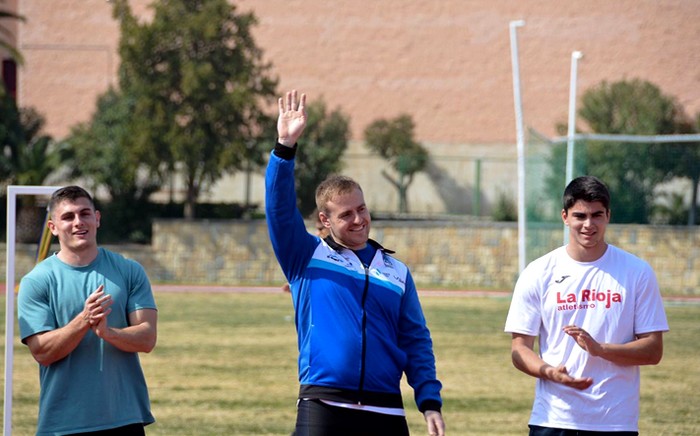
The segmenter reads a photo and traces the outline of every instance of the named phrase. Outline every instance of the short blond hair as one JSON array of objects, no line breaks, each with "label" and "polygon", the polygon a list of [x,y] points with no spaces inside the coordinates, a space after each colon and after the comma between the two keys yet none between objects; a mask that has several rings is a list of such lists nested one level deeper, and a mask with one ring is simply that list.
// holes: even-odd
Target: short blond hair
[{"label": "short blond hair", "polygon": [[318,211],[328,215],[327,204],[336,196],[350,193],[356,189],[359,189],[362,193],[362,188],[356,181],[349,177],[340,175],[331,175],[318,185],[315,194],[315,199]]}]

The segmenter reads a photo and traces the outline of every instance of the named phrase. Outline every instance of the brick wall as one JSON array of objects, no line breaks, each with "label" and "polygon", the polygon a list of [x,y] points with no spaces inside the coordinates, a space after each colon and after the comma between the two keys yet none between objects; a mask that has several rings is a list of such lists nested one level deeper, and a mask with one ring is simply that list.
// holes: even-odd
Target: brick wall
[{"label": "brick wall", "polygon": [[[578,66],[578,95],[603,81],[640,78],[656,83],[664,92],[677,98],[691,116],[700,111],[700,25],[700,9],[696,0],[539,0],[443,1],[361,0],[350,2],[322,2],[311,0],[236,0],[239,12],[252,11],[259,20],[252,32],[266,62],[270,62],[281,92],[294,88],[307,93],[311,101],[323,97],[329,109],[339,108],[350,117],[353,143],[344,158],[345,172],[364,186],[384,186],[381,170],[388,167],[381,159],[373,159],[361,142],[363,129],[374,120],[406,113],[414,117],[416,139],[428,147],[433,164],[429,171],[418,175],[408,194],[412,213],[463,213],[472,209],[469,195],[475,190],[475,159],[482,160],[482,211],[485,215],[502,192],[516,192],[515,113],[513,103],[511,51],[508,22],[522,18],[527,23],[518,32],[524,123],[548,135],[555,135],[555,124],[567,120],[572,50],[585,54]],[[36,108],[46,119],[46,132],[60,140],[77,123],[89,120],[94,110],[96,97],[117,84],[119,28],[112,15],[112,4],[103,0],[13,0],[5,3],[28,19],[22,23],[7,21],[12,30],[18,27],[18,43],[26,62],[19,71],[19,104]],[[253,203],[263,203],[261,174],[253,174],[254,184],[246,190],[246,174],[238,173],[218,181],[210,192],[202,193],[201,201],[243,202],[249,192]],[[387,188],[365,198],[372,211],[396,211],[396,194]],[[150,0],[128,0],[136,15],[145,20],[151,17]],[[185,189],[178,178],[174,182],[177,198],[181,199]],[[159,192],[159,200],[168,201],[169,192]],[[276,105],[271,101],[270,113],[276,114]],[[579,119],[578,128],[586,130]]]},{"label": "brick wall", "polygon": [[[139,261],[144,265],[152,281],[189,284],[254,285],[282,284],[284,280],[271,249],[264,221],[201,221],[159,220],[154,225],[154,238],[151,246],[125,245],[111,248]],[[517,277],[518,262],[517,227],[516,223],[374,221],[372,237],[397,252],[397,257],[408,264],[416,282],[422,288],[440,287],[474,289],[511,290]],[[697,227],[690,229],[683,227],[626,225],[609,225],[607,235],[610,242],[647,260],[655,270],[664,294],[700,296],[700,231]],[[17,278],[31,267],[36,247],[22,244],[17,250]],[[555,245],[562,239],[562,228],[539,232],[535,238]]]}]

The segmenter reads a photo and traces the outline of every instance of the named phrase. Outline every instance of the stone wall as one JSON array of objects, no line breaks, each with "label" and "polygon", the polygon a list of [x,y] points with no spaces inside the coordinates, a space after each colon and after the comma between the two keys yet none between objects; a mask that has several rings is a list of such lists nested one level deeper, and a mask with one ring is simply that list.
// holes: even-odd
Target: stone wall
[{"label": "stone wall", "polygon": [[[246,221],[214,220],[187,222],[179,220],[157,220],[154,225],[154,238],[151,246],[129,245],[109,247],[141,262],[154,282],[230,285],[259,285],[282,284],[284,280],[271,249],[265,221]],[[508,290],[512,288],[517,277],[518,265],[517,224],[511,223],[407,221],[373,221],[372,237],[397,253],[397,257],[408,264],[419,287]],[[629,225],[609,225],[607,232],[608,241],[647,260],[655,270],[664,294],[700,296],[700,228]],[[37,248],[31,245],[18,245],[16,274],[19,278],[31,268]],[[544,245],[555,246],[562,240],[562,226],[529,235]],[[6,271],[3,260],[2,275]]]}]

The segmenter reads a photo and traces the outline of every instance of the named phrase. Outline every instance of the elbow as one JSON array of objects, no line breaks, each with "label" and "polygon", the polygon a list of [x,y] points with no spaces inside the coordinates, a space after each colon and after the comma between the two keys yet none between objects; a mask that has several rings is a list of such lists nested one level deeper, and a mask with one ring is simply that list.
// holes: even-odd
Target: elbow
[{"label": "elbow", "polygon": [[40,357],[34,356],[35,360],[42,366],[47,367],[53,362],[47,359]]},{"label": "elbow", "polygon": [[42,366],[47,367],[49,366],[58,360],[46,353],[32,353],[33,356],[36,362],[37,362]]},{"label": "elbow", "polygon": [[663,349],[664,351],[662,332],[653,332],[651,333],[637,335],[636,339],[633,343],[633,352],[628,356],[630,361],[625,364],[640,365],[655,365],[659,364],[663,356]]},{"label": "elbow", "polygon": [[657,341],[655,346],[651,347],[648,357],[648,365],[655,365],[659,364],[662,359],[663,355],[663,349],[664,349],[662,341]]},{"label": "elbow", "polygon": [[663,355],[663,347],[654,347],[649,350],[641,357],[641,361],[636,364],[640,365],[656,365],[660,363],[662,359]]},{"label": "elbow", "polygon": [[41,347],[37,341],[32,341],[27,343],[30,352],[35,361],[42,366],[47,367],[57,361],[61,359],[66,356],[58,356],[49,349],[45,347]]},{"label": "elbow", "polygon": [[519,362],[519,356],[517,352],[513,351],[512,350],[511,357],[511,362],[513,366],[517,369],[520,369]]},{"label": "elbow", "polygon": [[150,353],[155,347],[157,342],[157,336],[158,335],[154,334],[145,342],[143,351],[142,352],[146,353]]},{"label": "elbow", "polygon": [[515,368],[520,371],[525,372],[525,364],[523,363],[523,359],[521,355],[517,350],[513,350],[511,354],[511,362],[514,367]]},{"label": "elbow", "polygon": [[659,350],[658,352],[653,353],[650,355],[648,364],[651,365],[656,365],[660,363],[662,359],[663,355],[663,350]]}]

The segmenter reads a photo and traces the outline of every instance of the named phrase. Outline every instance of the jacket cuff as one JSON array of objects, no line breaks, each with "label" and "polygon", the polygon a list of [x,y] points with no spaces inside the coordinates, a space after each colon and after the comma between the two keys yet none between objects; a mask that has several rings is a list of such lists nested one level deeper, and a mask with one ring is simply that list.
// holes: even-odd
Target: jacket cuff
[{"label": "jacket cuff", "polygon": [[292,160],[295,156],[297,148],[296,142],[293,147],[289,147],[281,144],[277,142],[273,151],[274,154],[278,157],[285,160]]},{"label": "jacket cuff", "polygon": [[428,410],[440,412],[441,414],[441,402],[436,400],[425,400],[418,407],[420,412],[423,413]]}]

